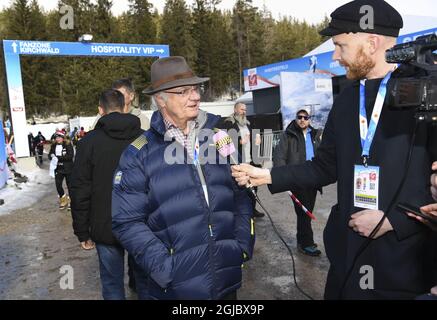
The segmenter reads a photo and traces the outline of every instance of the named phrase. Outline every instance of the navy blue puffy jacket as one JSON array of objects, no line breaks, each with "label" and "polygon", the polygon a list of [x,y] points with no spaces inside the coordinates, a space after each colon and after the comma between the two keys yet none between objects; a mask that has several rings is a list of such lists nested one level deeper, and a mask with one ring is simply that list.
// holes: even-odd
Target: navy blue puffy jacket
[{"label": "navy blue puffy jacket", "polygon": [[[242,275],[242,263],[251,257],[255,240],[251,201],[245,190],[239,188],[233,180],[229,165],[209,164],[202,165],[209,196],[209,207],[205,198],[200,179],[195,166],[182,160],[183,164],[168,165],[164,160],[164,151],[173,142],[164,140],[165,127],[160,112],[155,112],[152,118],[150,130],[143,134],[142,138],[128,147],[122,155],[114,180],[112,203],[113,233],[127,251],[134,256],[137,263],[148,276],[148,291],[151,299],[219,299],[241,287]],[[200,142],[201,148],[205,147],[218,159],[220,155],[206,138]],[[204,128],[213,129],[220,117],[209,114]]]}]

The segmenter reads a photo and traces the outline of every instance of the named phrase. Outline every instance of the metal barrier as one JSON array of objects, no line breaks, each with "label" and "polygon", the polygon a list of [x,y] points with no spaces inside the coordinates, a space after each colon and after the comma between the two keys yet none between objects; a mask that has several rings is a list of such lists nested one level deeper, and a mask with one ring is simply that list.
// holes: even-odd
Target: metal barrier
[{"label": "metal barrier", "polygon": [[258,150],[258,156],[264,160],[265,161],[272,161],[273,152],[278,143],[279,143],[280,137],[283,132],[281,131],[264,131],[264,133],[261,133],[261,144],[259,149]]}]

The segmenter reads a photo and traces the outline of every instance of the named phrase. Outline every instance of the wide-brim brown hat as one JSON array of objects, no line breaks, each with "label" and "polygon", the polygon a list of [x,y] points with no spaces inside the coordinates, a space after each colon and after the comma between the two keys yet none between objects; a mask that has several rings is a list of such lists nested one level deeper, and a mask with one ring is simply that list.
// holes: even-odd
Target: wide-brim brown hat
[{"label": "wide-brim brown hat", "polygon": [[151,67],[151,85],[142,92],[148,95],[152,95],[161,91],[181,86],[196,85],[209,81],[209,78],[205,78],[197,77],[188,65],[184,57],[178,56],[171,56],[173,57],[161,58],[154,62]]}]

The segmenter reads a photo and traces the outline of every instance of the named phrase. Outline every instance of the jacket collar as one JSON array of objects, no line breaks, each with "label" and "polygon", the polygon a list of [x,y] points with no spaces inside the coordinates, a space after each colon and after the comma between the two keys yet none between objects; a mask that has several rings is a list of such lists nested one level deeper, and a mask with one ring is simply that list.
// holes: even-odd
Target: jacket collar
[{"label": "jacket collar", "polygon": [[[199,130],[204,128],[209,129],[213,129],[215,125],[219,122],[221,116],[210,114],[200,109],[197,119],[198,124],[199,122]],[[151,128],[155,131],[162,136],[164,136],[166,132],[166,126],[165,126],[162,114],[159,111],[155,111],[152,116],[151,123]]]}]

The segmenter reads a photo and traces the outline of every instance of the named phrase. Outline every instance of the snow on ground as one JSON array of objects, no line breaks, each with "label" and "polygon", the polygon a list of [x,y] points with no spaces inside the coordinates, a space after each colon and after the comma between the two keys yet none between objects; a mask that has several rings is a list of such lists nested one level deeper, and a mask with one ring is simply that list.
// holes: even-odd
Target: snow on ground
[{"label": "snow on ground", "polygon": [[54,184],[54,178],[50,177],[48,170],[38,168],[28,172],[20,171],[19,173],[28,177],[29,181],[26,183],[16,183],[13,179],[9,179],[6,186],[0,190],[0,199],[2,199],[6,202],[0,206],[0,215],[8,214],[16,210],[31,206],[37,202],[49,192],[51,184]]}]

